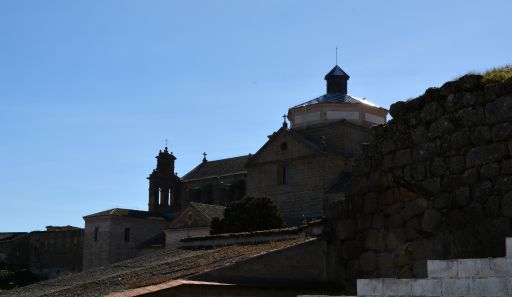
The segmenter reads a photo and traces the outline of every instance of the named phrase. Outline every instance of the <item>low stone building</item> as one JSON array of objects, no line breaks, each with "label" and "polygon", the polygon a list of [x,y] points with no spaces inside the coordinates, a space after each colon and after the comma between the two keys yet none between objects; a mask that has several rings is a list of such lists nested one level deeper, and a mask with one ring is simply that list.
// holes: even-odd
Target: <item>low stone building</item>
[{"label": "low stone building", "polygon": [[80,228],[69,226],[62,227],[48,226],[46,231],[35,231],[28,233],[0,233],[0,268],[15,270],[29,269],[34,273],[44,277],[52,278],[64,274],[82,271],[83,236],[85,231]]},{"label": "low stone building", "polygon": [[182,205],[180,197],[180,184],[179,179],[174,172],[174,162],[176,158],[166,148],[156,156],[157,166],[148,177],[149,183],[148,211],[115,208],[84,216],[85,228],[83,265],[84,269],[113,263],[137,256],[143,247],[145,247],[157,237],[158,241],[163,241],[163,231],[168,227],[171,220],[178,215]]},{"label": "low stone building", "polygon": [[158,213],[117,208],[89,215],[84,217],[85,222],[84,247],[83,264],[85,269],[117,262],[137,256],[141,247],[141,244],[162,232],[168,227],[169,223],[165,216]]},{"label": "low stone building", "polygon": [[48,226],[46,231],[35,231],[30,233],[29,253],[30,255],[30,269],[37,274],[52,277],[58,276],[62,274],[78,272],[82,270],[83,247],[84,229],[69,226],[61,227]]},{"label": "low stone building", "polygon": [[29,250],[29,244],[30,236],[28,232],[7,232],[3,233],[0,233],[0,268],[7,269],[15,270],[24,268],[28,267],[30,263]]},{"label": "low stone building", "polygon": [[181,213],[170,225],[168,229],[165,230],[165,243],[166,247],[178,245],[181,239],[185,238],[203,236],[210,234],[210,224],[213,219],[216,218],[222,219],[225,206],[203,204],[203,203],[190,202],[189,204]]}]

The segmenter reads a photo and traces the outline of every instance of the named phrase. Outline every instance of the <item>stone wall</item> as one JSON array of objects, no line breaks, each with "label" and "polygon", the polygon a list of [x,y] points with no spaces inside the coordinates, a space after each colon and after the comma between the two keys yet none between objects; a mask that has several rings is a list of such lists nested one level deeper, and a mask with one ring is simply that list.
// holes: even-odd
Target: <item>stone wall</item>
[{"label": "stone wall", "polygon": [[[247,166],[247,195],[257,197],[269,197],[275,200],[283,216],[289,225],[298,225],[302,223],[303,217],[312,218],[325,216],[329,201],[343,198],[342,192],[328,194],[329,190],[336,184],[342,174],[348,172],[355,148],[362,142],[368,140],[370,132],[368,128],[356,125],[345,120],[341,120],[336,122],[297,130],[283,127],[269,137],[269,141],[251,158]],[[282,183],[282,172],[284,166],[287,171],[287,184]]]},{"label": "stone wall", "polygon": [[28,233],[0,233],[0,269],[5,268],[14,270],[25,269],[29,269],[40,276],[52,278],[66,273],[79,272],[82,268],[83,238],[84,230],[79,228],[68,229],[53,231],[35,231]]},{"label": "stone wall", "polygon": [[6,268],[14,270],[20,269],[28,267],[30,262],[29,251],[29,241],[30,237],[29,233],[23,232],[9,232],[11,233],[4,232],[6,233],[0,233],[0,269],[4,269]]},{"label": "stone wall", "polygon": [[328,216],[328,233],[331,239],[328,248],[328,256],[331,263],[331,279],[338,281],[350,291],[354,291],[356,278],[395,277],[426,277],[426,259],[471,258],[496,257],[504,255],[504,238],[512,234],[512,80],[497,84],[483,85],[479,75],[467,75],[457,80],[446,83],[440,88],[432,88],[416,99],[392,104],[390,112],[394,119],[387,124],[373,127],[371,141],[363,146],[355,161],[353,176],[349,183],[346,199],[333,205]]},{"label": "stone wall", "polygon": [[[141,243],[155,236],[168,227],[170,223],[160,218],[139,218],[115,216],[99,216],[85,219],[85,226],[83,266],[84,270],[99,266],[110,264],[137,256],[139,252]],[[125,238],[125,229],[129,228],[129,237],[127,241]],[[98,228],[98,236],[95,241],[95,229]]]},{"label": "stone wall", "polygon": [[325,193],[329,187],[336,179],[340,172],[339,168],[343,168],[345,163],[345,159],[338,157],[329,157],[309,155],[305,158],[297,159],[285,163],[288,167],[289,175],[289,184],[278,184],[278,167],[284,163],[269,163],[258,165],[249,169],[248,178],[248,195],[256,197],[269,197],[274,199],[282,214],[288,224],[295,225],[301,222],[303,215],[307,217],[318,217],[324,215],[324,203]]},{"label": "stone wall", "polygon": [[77,228],[74,230],[52,231],[35,231],[30,233],[30,269],[37,274],[46,276],[52,278],[62,274],[78,272],[82,270],[83,247],[84,230]]}]

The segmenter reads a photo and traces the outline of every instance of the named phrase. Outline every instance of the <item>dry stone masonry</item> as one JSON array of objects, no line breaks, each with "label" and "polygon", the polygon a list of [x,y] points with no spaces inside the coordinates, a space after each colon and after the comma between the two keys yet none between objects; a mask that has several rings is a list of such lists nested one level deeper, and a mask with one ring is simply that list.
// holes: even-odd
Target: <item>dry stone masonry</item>
[{"label": "dry stone masonry", "polygon": [[497,258],[466,259],[444,260],[427,260],[427,267],[428,278],[422,279],[361,279],[357,281],[357,290],[358,296],[365,297],[383,297],[392,296],[423,297],[478,296],[512,296],[512,238],[507,238],[507,246],[506,251],[507,257]]},{"label": "dry stone masonry", "polygon": [[432,88],[416,99],[393,104],[389,112],[394,118],[387,124],[373,127],[371,140],[364,145],[353,166],[353,176],[349,182],[346,199],[335,204],[328,215],[329,261],[333,264],[331,279],[341,283],[348,290],[354,292],[357,278],[380,278],[385,277],[406,278],[427,276],[427,259],[445,259],[499,257],[505,255],[504,238],[512,235],[512,80],[493,84],[483,84],[481,75],[466,75],[439,88]]}]

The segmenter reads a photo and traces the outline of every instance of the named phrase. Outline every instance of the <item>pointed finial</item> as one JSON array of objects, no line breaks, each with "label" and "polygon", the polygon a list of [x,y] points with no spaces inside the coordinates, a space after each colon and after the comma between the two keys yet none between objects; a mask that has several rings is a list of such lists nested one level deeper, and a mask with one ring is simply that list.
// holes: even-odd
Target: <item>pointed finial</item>
[{"label": "pointed finial", "polygon": [[203,154],[203,160],[201,161],[206,162],[207,162],[207,158],[206,160],[207,153],[205,151]]},{"label": "pointed finial", "polygon": [[336,64],[334,65],[338,65],[338,61],[337,63],[338,59],[338,48],[336,45]]},{"label": "pointed finial", "polygon": [[283,127],[287,127],[287,123],[286,118],[287,120],[287,115],[285,114],[281,117],[283,117],[283,125],[282,123]]}]

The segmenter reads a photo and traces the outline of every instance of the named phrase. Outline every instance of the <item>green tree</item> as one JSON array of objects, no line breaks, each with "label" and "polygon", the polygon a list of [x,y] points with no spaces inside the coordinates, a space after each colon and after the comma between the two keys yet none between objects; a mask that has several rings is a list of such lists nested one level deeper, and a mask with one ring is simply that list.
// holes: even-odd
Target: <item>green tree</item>
[{"label": "green tree", "polygon": [[271,229],[284,227],[285,225],[278,208],[276,204],[272,199],[265,197],[245,197],[245,198],[228,203],[224,211],[224,218],[222,219],[214,218],[210,224],[211,234],[246,232]]}]

